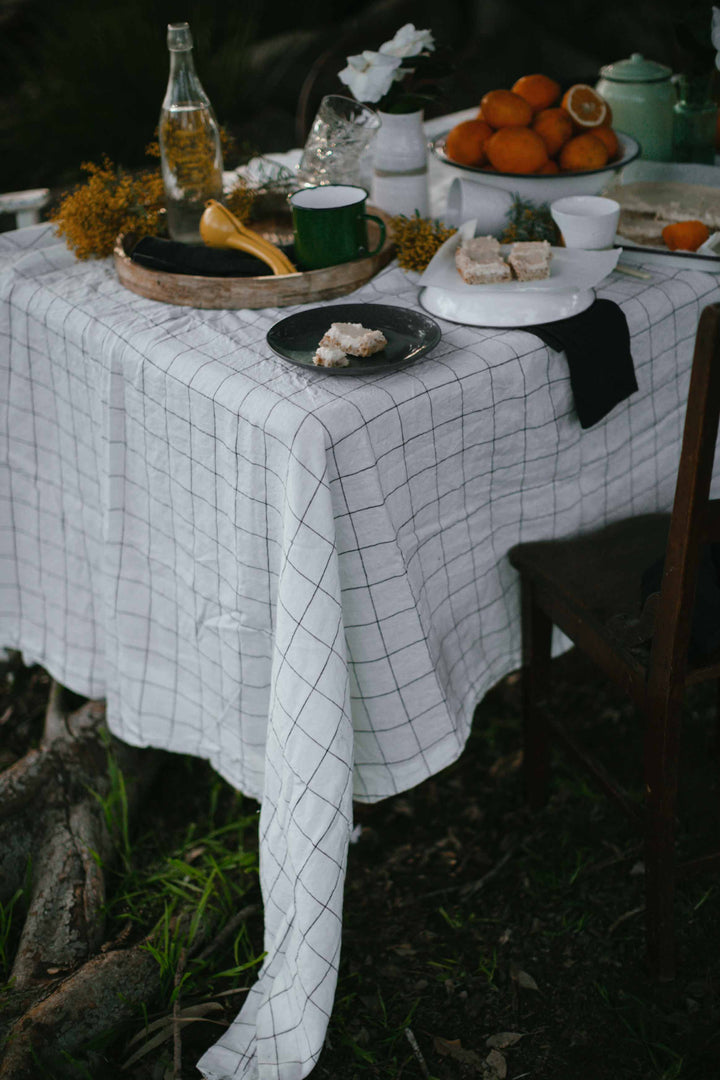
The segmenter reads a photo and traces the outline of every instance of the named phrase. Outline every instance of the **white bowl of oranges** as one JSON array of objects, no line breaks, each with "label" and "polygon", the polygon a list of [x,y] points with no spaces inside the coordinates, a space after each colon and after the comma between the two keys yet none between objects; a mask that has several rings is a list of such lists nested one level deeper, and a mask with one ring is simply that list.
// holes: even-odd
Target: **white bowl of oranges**
[{"label": "white bowl of oranges", "polygon": [[591,86],[576,83],[563,93],[559,83],[545,75],[535,74],[519,78],[510,90],[491,90],[483,96],[477,115],[456,125],[432,143],[433,153],[448,166],[461,171],[465,178],[518,194],[537,203],[546,202],[568,195],[596,195],[607,187],[616,172],[639,155],[640,147],[636,140],[612,128],[612,113],[609,105]]}]

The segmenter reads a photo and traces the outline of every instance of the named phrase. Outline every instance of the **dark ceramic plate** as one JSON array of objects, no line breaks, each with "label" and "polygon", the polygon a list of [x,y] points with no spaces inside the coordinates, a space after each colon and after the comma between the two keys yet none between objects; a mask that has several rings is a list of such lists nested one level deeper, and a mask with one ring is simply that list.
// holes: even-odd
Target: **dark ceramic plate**
[{"label": "dark ceramic plate", "polygon": [[[275,324],[267,333],[267,342],[276,354],[292,363],[323,374],[356,376],[396,370],[414,362],[424,356],[437,345],[441,338],[441,330],[437,323],[425,314],[411,310],[387,305],[354,303],[322,306],[296,313]],[[369,329],[381,330],[387,339],[387,345],[383,351],[366,358],[350,356],[347,367],[324,367],[314,365],[312,359],[320,340],[333,322],[346,322],[359,323]]]}]

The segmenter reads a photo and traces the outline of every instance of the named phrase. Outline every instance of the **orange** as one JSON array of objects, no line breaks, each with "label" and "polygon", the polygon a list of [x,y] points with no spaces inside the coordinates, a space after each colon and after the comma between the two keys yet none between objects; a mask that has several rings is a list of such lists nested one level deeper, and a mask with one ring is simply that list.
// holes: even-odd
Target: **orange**
[{"label": "orange", "polygon": [[608,152],[608,161],[614,160],[619,154],[619,143],[616,135],[612,128],[603,126],[592,129],[592,134],[601,139],[605,145]]},{"label": "orange", "polygon": [[562,106],[567,110],[576,126],[582,129],[588,129],[610,124],[612,117],[609,107],[603,98],[591,87],[585,84],[574,84],[565,94],[562,99]]},{"label": "orange", "polygon": [[534,113],[551,107],[559,100],[561,92],[561,85],[554,80],[543,74],[534,74],[521,77],[512,87],[512,91],[525,99],[530,105]]},{"label": "orange", "polygon": [[546,164],[548,157],[545,145],[540,136],[528,127],[503,127],[492,135],[486,145],[486,153],[491,163],[498,171],[516,174],[531,174],[537,172]]},{"label": "orange", "polygon": [[552,175],[559,174],[560,170],[556,161],[552,160],[549,160],[538,170],[538,174],[545,175]]},{"label": "orange", "polygon": [[601,168],[607,164],[608,156],[606,145],[593,133],[587,132],[575,136],[566,143],[562,148],[559,155],[559,164],[562,171],[583,171]]},{"label": "orange", "polygon": [[662,230],[663,239],[670,250],[683,250],[696,251],[710,236],[707,226],[698,220],[687,220],[668,225]]},{"label": "orange", "polygon": [[473,119],[461,123],[452,128],[446,138],[445,148],[448,156],[454,161],[466,165],[477,166],[485,163],[486,157],[484,146],[487,140],[493,133],[493,129],[483,120]]},{"label": "orange", "polygon": [[573,136],[574,130],[572,119],[565,109],[559,107],[544,109],[537,113],[531,126],[541,137],[545,143],[549,157],[554,157],[565,143]]},{"label": "orange", "polygon": [[532,120],[532,108],[525,99],[511,91],[499,89],[486,92],[481,101],[482,118],[495,129],[512,126],[527,126]]}]

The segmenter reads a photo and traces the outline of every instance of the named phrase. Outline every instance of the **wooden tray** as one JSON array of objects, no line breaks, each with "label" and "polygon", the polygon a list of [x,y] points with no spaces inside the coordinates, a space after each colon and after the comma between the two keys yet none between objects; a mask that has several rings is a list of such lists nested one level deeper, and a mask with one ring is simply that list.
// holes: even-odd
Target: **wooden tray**
[{"label": "wooden tray", "polygon": [[[133,262],[130,257],[131,237],[119,236],[114,251],[114,259],[120,283],[129,290],[147,298],[173,304],[208,309],[255,309],[286,306],[335,298],[352,292],[368,281],[391,260],[394,254],[394,245],[390,237],[390,217],[375,207],[368,207],[368,212],[377,215],[385,222],[387,235],[384,245],[377,254],[328,268],[293,274],[256,277],[211,277],[180,274],[151,270]],[[252,224],[254,229],[274,242],[278,241],[278,219],[269,219]],[[376,244],[380,229],[374,222],[368,221],[369,245]]]}]

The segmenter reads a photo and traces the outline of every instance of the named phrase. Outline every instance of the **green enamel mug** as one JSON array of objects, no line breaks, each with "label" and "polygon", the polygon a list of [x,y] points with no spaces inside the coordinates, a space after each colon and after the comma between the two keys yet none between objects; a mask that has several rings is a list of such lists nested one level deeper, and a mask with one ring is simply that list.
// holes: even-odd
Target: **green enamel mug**
[{"label": "green enamel mug", "polygon": [[[295,253],[298,263],[306,270],[320,269],[376,254],[384,245],[386,233],[384,222],[378,217],[366,212],[367,190],[353,185],[323,185],[299,190],[290,196],[293,222]],[[368,243],[367,220],[373,220],[379,227],[379,239],[376,247],[371,250]]]}]

